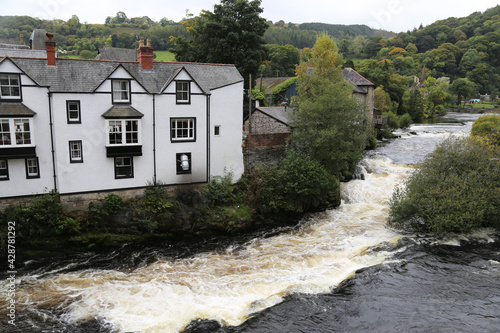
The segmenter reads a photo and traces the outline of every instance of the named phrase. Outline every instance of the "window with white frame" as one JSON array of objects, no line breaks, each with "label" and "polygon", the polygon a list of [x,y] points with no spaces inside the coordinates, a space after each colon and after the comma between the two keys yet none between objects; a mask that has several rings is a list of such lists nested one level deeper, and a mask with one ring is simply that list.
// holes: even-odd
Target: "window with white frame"
[{"label": "window with white frame", "polygon": [[9,118],[5,119],[0,119],[0,146],[15,146],[30,145],[34,144],[33,140],[32,129],[32,122],[31,118],[22,118],[16,119]]},{"label": "window with white frame", "polygon": [[83,163],[83,152],[82,143],[81,139],[76,141],[69,141],[69,148],[70,162],[73,163]]},{"label": "window with white frame", "polygon": [[11,139],[10,124],[10,120],[8,119],[0,119],[0,145],[4,146],[5,145],[11,145]]},{"label": "window with white frame", "polygon": [[177,103],[182,104],[189,104],[190,102],[190,82],[188,81],[176,81],[176,99]]},{"label": "window with white frame", "polygon": [[138,127],[138,121],[136,120],[125,120],[125,130],[126,144],[136,144],[139,142],[138,139],[139,130]]},{"label": "window with white frame", "polygon": [[140,120],[121,119],[119,120],[108,120],[108,145],[135,145],[140,144]]},{"label": "window with white frame", "polygon": [[134,177],[133,168],[133,158],[131,157],[115,157],[115,179],[126,178],[132,178]]},{"label": "window with white frame", "polygon": [[215,127],[214,125],[214,135],[216,136],[220,136],[220,125],[216,125]]},{"label": "window with white frame", "polygon": [[171,141],[195,141],[195,118],[171,118]]},{"label": "window with white frame", "polygon": [[20,76],[17,74],[0,74],[0,98],[3,100],[21,100],[21,91]]},{"label": "window with white frame", "polygon": [[113,103],[130,103],[130,81],[128,80],[112,80],[112,89]]},{"label": "window with white frame", "polygon": [[38,158],[30,158],[25,160],[26,162],[26,175],[28,179],[31,178],[39,178],[40,176],[40,172],[39,167]]},{"label": "window with white frame", "polygon": [[67,122],[70,123],[81,123],[81,118],[80,101],[67,101]]},{"label": "window with white frame", "polygon": [[9,180],[8,165],[8,161],[6,160],[0,160],[0,181],[5,180]]}]

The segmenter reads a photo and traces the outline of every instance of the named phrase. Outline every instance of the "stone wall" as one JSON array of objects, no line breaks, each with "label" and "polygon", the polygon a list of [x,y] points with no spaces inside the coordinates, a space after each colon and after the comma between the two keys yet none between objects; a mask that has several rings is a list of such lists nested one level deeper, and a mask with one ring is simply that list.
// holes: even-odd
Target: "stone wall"
[{"label": "stone wall", "polygon": [[275,133],[289,133],[290,131],[288,126],[257,110],[252,113],[252,119],[251,130],[252,134]]},{"label": "stone wall", "polygon": [[[88,204],[93,201],[96,202],[100,201],[110,194],[115,194],[121,197],[125,200],[137,197],[143,196],[144,194],[145,187],[143,188],[108,191],[94,192],[75,194],[60,194],[60,201],[66,212],[77,215],[85,213],[88,209]],[[28,203],[30,199],[36,198],[38,196],[25,196],[27,197],[6,198],[0,199],[0,211],[1,211],[10,206]],[[201,189],[205,184],[190,184],[186,185],[180,185],[166,186],[167,194],[174,195],[180,191],[187,191],[197,189]]]},{"label": "stone wall", "polygon": [[246,148],[265,147],[270,147],[281,146],[285,145],[290,133],[271,133],[267,134],[249,134],[246,139],[245,146]]},{"label": "stone wall", "polygon": [[245,148],[243,151],[244,157],[245,173],[250,174],[256,167],[263,168],[271,164],[279,162],[283,158],[285,154],[285,146],[283,145],[281,146],[267,147],[263,147]]}]

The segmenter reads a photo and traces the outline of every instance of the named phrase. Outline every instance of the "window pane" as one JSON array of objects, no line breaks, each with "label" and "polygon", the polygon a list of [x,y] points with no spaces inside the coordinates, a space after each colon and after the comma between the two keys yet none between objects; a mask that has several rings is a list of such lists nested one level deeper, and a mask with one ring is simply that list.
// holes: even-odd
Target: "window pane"
[{"label": "window pane", "polygon": [[15,98],[20,97],[20,83],[19,76],[16,74],[12,75],[4,74],[0,76],[0,92],[2,97],[5,98],[10,98],[14,99]]},{"label": "window pane", "polygon": [[14,128],[16,140],[16,145],[20,145],[31,144],[30,123],[28,119],[14,119]]},{"label": "window pane", "polygon": [[28,176],[31,177],[35,177],[39,175],[37,159],[36,158],[34,159],[28,159],[27,162],[27,168]]},{"label": "window pane", "polygon": [[7,161],[5,160],[0,160],[0,179],[4,180],[7,179],[8,179],[8,172]]},{"label": "window pane", "polygon": [[109,144],[121,144],[122,142],[122,126],[121,121],[109,121]]},{"label": "window pane", "polygon": [[133,177],[132,160],[132,158],[128,157],[118,157],[116,158],[115,159],[115,176],[116,178],[129,177]]},{"label": "window pane", "polygon": [[7,119],[3,119],[1,120],[0,121],[0,145],[10,145],[11,143],[11,136],[10,131],[9,120]]}]

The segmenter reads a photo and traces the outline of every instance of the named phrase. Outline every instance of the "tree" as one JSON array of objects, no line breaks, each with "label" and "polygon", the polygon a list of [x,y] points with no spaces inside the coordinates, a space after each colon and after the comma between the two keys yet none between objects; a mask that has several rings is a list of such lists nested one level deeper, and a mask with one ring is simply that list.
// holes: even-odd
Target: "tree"
[{"label": "tree", "polygon": [[267,76],[293,76],[295,72],[295,67],[299,62],[299,50],[293,46],[288,44],[289,45],[282,46],[275,44],[268,44],[264,46],[267,51],[267,59],[268,61],[261,72]]},{"label": "tree", "polygon": [[391,111],[392,107],[392,103],[390,97],[388,93],[384,91],[383,86],[380,86],[375,89],[374,94],[374,107],[378,109],[381,113],[386,113]]},{"label": "tree", "polygon": [[448,232],[467,232],[477,228],[492,227],[500,228],[500,174],[498,166],[499,151],[480,143],[472,138],[458,139],[450,138],[444,142],[431,154],[424,161],[420,169],[415,171],[406,182],[405,187],[396,189],[390,203],[390,209],[388,222],[389,226],[408,231],[439,233]]},{"label": "tree", "polygon": [[457,95],[457,106],[459,106],[460,105],[462,100],[475,95],[476,93],[476,85],[472,82],[465,78],[460,78],[453,81],[453,82],[450,86],[450,91],[455,94]]},{"label": "tree", "polygon": [[367,135],[367,123],[366,114],[361,103],[352,94],[352,87],[343,79],[341,69],[342,60],[338,54],[336,45],[328,35],[324,34],[317,39],[311,53],[311,58],[309,62],[303,62],[297,67],[298,82],[295,112],[291,114],[293,131],[291,137],[292,145],[319,162],[330,172],[342,180],[350,177],[365,147]]},{"label": "tree", "polygon": [[185,23],[190,39],[182,37],[173,38],[176,46],[173,51],[178,61],[186,61],[234,64],[246,79],[251,74],[255,75],[265,55],[264,45],[265,41],[263,36],[268,26],[265,19],[259,16],[263,11],[260,0],[221,0],[220,4],[214,6],[214,12],[204,11],[199,16],[188,19]]},{"label": "tree", "polygon": [[408,113],[411,117],[413,121],[419,121],[423,118],[424,114],[424,101],[423,96],[419,89],[412,89],[409,93],[409,98],[407,108],[408,109]]},{"label": "tree", "polygon": [[496,115],[486,115],[478,118],[474,123],[472,127],[471,134],[476,137],[481,138],[485,143],[493,145],[500,146],[500,116]]}]

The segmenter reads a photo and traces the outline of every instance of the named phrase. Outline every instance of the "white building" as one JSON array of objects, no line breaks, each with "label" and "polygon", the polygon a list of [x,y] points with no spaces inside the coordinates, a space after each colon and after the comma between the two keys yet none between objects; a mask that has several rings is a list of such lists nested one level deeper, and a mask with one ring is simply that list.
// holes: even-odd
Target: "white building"
[{"label": "white building", "polygon": [[60,194],[76,194],[140,188],[154,182],[170,185],[205,183],[214,175],[223,175],[224,170],[231,171],[237,179],[243,171],[243,160],[241,142],[243,92],[243,79],[234,65],[153,62],[153,48],[141,44],[138,50],[138,61],[132,62],[56,59],[51,34],[47,34],[47,59],[12,57],[0,57],[0,199],[43,193],[55,188]]}]

